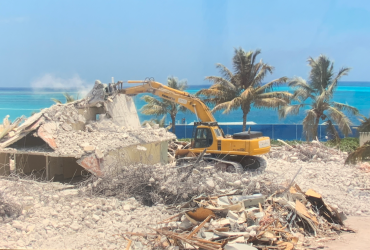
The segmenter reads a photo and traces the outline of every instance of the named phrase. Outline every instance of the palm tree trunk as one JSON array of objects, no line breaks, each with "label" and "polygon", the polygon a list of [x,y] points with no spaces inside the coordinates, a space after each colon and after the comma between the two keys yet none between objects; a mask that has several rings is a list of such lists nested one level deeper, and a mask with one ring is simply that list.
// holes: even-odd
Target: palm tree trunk
[{"label": "palm tree trunk", "polygon": [[316,140],[318,127],[319,122],[320,118],[321,117],[316,117],[314,126],[313,131],[313,138],[311,139]]},{"label": "palm tree trunk", "polygon": [[247,113],[243,112],[243,129],[242,130],[243,132],[246,131],[246,127]]},{"label": "palm tree trunk", "polygon": [[175,135],[175,122],[176,116],[171,116],[172,122],[172,131]]}]

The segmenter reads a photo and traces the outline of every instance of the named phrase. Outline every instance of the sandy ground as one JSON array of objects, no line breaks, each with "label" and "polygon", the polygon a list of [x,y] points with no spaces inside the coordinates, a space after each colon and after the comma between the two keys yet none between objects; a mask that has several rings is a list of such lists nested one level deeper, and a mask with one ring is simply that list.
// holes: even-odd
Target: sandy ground
[{"label": "sandy ground", "polygon": [[350,227],[356,231],[356,233],[343,233],[339,238],[334,241],[324,243],[325,249],[332,250],[361,250],[370,249],[370,217],[350,217],[345,221],[346,225]]}]

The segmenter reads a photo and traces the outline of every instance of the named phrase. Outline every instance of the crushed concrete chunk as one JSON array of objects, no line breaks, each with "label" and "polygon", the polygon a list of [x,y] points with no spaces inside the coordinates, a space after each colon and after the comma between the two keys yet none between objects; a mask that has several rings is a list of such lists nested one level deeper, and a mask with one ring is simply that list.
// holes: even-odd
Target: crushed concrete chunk
[{"label": "crushed concrete chunk", "polygon": [[89,124],[85,126],[86,131],[89,132],[94,132],[95,131],[91,125]]},{"label": "crushed concrete chunk", "polygon": [[80,114],[79,113],[77,120],[78,122],[82,123],[86,123],[86,121],[85,117]]},{"label": "crushed concrete chunk", "polygon": [[70,227],[72,229],[76,231],[77,231],[82,227],[80,225],[75,222],[71,224]]},{"label": "crushed concrete chunk", "polygon": [[148,149],[142,146],[138,145],[137,148],[137,149],[141,151],[145,151]]},{"label": "crushed concrete chunk", "polygon": [[66,131],[71,131],[72,130],[72,126],[71,125],[67,123],[63,123],[62,126],[62,128]]},{"label": "crushed concrete chunk", "polygon": [[91,145],[88,145],[84,147],[84,151],[87,152],[93,152],[95,150],[95,146]]},{"label": "crushed concrete chunk", "polygon": [[104,157],[104,155],[102,151],[98,148],[95,149],[95,154],[98,159],[100,159]]},{"label": "crushed concrete chunk", "polygon": [[95,222],[99,221],[100,219],[101,218],[97,215],[95,213],[92,217],[92,218],[94,221]]}]

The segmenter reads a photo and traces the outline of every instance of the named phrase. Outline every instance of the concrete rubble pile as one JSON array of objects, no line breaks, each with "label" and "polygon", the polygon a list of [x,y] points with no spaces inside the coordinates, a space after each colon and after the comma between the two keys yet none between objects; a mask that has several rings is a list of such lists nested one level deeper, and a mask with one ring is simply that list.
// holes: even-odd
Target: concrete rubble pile
[{"label": "concrete rubble pile", "polygon": [[[118,155],[125,154],[127,163],[140,161],[137,155],[150,156],[154,159],[145,159],[147,163],[167,163],[167,155],[162,156],[160,152],[163,146],[167,147],[167,142],[175,138],[174,134],[168,132],[163,128],[148,125],[141,127],[135,106],[131,97],[123,95],[117,95],[104,98],[97,101],[93,99],[97,96],[90,93],[86,98],[74,102],[63,104],[57,104],[43,110],[27,119],[19,118],[12,123],[6,118],[0,129],[0,155],[0,164],[3,158],[18,154],[29,154],[55,157],[70,157],[75,158],[78,164],[95,175],[102,176],[108,171],[110,162]],[[102,85],[98,80],[92,92]],[[138,151],[135,147],[144,147],[144,150]],[[148,152],[144,152],[147,148]],[[149,152],[151,150],[156,152]]]},{"label": "concrete rubble pile", "polygon": [[[11,209],[20,208],[20,213],[4,214],[0,213],[0,248],[21,249],[124,249],[128,242],[119,232],[144,232],[144,228],[154,226],[160,221],[172,214],[162,205],[148,207],[141,204],[132,197],[128,199],[122,200],[112,197],[111,198],[79,195],[79,190],[72,185],[55,182],[40,182],[25,180],[11,181],[0,178],[0,191],[3,195],[4,201],[11,201]],[[131,249],[152,249],[144,246],[149,242],[142,240],[132,245]]]},{"label": "concrete rubble pile", "polygon": [[[336,149],[328,148],[320,143],[314,142],[301,144],[297,148],[302,149],[307,148],[307,152],[312,150],[320,150],[327,153],[326,157],[307,160],[307,158],[296,158],[298,153],[298,149],[285,146],[272,148],[270,153],[266,155],[267,161],[267,167],[265,172],[277,183],[285,182],[287,176],[294,176],[301,167],[301,171],[296,178],[296,182],[304,189],[309,189],[311,188],[320,192],[328,203],[337,206],[348,215],[370,215],[370,172],[367,171],[367,163],[362,163],[355,165],[344,165],[347,154]],[[288,157],[296,153],[296,155]]]},{"label": "concrete rubble pile", "polygon": [[290,145],[281,140],[277,140],[284,144],[280,147],[272,147],[269,156],[273,158],[277,158],[293,162],[297,160],[308,162],[340,162],[346,159],[348,152],[342,152],[338,150],[328,147],[324,145],[317,140],[315,140],[309,143],[298,144],[294,145]]},{"label": "concrete rubble pile", "polygon": [[127,235],[140,235],[151,239],[154,246],[168,249],[169,245],[174,247],[170,249],[194,249],[193,247],[204,249],[251,249],[283,249],[287,250],[296,249],[302,249],[311,244],[304,237],[328,237],[336,235],[340,232],[345,231],[354,232],[343,225],[344,214],[324,202],[320,194],[311,189],[306,192],[302,191],[298,185],[294,184],[285,189],[279,190],[268,196],[260,194],[246,195],[245,190],[236,190],[226,193],[220,192],[216,195],[207,196],[203,195],[179,206],[181,212],[161,222],[154,230],[156,234],[143,234],[127,233]]},{"label": "concrete rubble pile", "polygon": [[201,160],[198,164],[189,163],[178,166],[174,163],[165,165],[158,164],[154,165],[150,165],[138,164],[134,165],[120,166],[116,171],[112,171],[111,175],[107,175],[99,178],[94,176],[84,182],[81,189],[87,194],[93,193],[95,194],[113,196],[122,199],[130,197],[134,197],[145,204],[176,204],[180,202],[186,201],[193,197],[203,194],[211,195],[216,192],[226,191],[245,186],[247,190],[268,193],[277,188],[275,183],[271,182],[268,177],[260,172],[246,172],[242,174],[221,171],[217,165],[211,164]]}]

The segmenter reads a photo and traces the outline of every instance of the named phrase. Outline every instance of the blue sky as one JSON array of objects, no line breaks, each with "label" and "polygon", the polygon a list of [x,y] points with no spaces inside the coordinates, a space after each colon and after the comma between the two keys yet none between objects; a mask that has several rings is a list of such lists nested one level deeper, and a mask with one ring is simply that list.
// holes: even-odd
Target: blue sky
[{"label": "blue sky", "polygon": [[96,78],[108,83],[113,75],[116,80],[141,79],[153,76],[157,81],[164,82],[169,75],[187,79],[189,84],[205,84],[204,77],[217,74],[215,63],[222,63],[230,67],[234,47],[240,46],[246,50],[261,49],[263,61],[275,66],[274,74],[265,79],[268,81],[283,76],[307,76],[309,70],[306,61],[309,56],[317,57],[322,52],[335,61],[336,69],[343,66],[353,67],[350,75],[341,79],[347,81],[370,81],[368,59],[370,55],[370,1],[263,1],[212,0],[162,1],[68,1],[37,1],[0,1],[0,87],[39,87],[92,85]]}]

